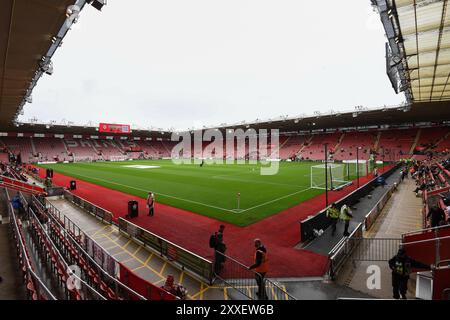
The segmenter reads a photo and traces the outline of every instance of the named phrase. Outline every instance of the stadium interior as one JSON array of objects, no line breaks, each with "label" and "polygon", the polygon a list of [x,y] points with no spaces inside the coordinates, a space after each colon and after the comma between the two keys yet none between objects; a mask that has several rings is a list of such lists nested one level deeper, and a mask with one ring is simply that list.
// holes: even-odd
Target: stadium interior
[{"label": "stadium interior", "polygon": [[[0,257],[0,299],[60,300],[223,300],[392,299],[390,259],[403,247],[410,258],[425,264],[427,268],[412,268],[405,299],[450,300],[450,90],[447,86],[450,78],[450,15],[446,1],[374,0],[368,1],[378,12],[386,34],[386,72],[395,92],[405,94],[405,102],[398,106],[309,115],[199,129],[201,134],[210,129],[226,135],[228,131],[255,129],[279,130],[268,141],[267,155],[252,154],[249,138],[244,139],[244,155],[236,158],[239,142],[232,137],[232,154],[226,137],[210,159],[192,148],[188,165],[172,166],[179,132],[133,129],[129,132],[103,131],[101,126],[29,122],[19,122],[18,118],[41,77],[52,73],[51,60],[79,10],[101,10],[106,1],[63,0],[48,6],[41,1],[3,0],[0,8]],[[270,255],[269,271],[263,279],[265,295],[255,281],[256,271],[247,269],[254,261],[254,238],[261,238]],[[348,233],[343,221],[338,222],[336,236],[328,212],[331,204],[350,206],[352,214]],[[281,163],[279,179],[256,176],[264,161]],[[224,225],[225,252],[208,245],[209,236]],[[242,169],[207,163],[200,171],[200,160],[243,161]],[[148,191],[155,193],[155,217],[147,216]],[[370,287],[367,280],[369,267],[382,276]],[[434,217],[437,210],[444,213],[439,222]],[[205,151],[209,143],[202,142],[200,150]]]}]

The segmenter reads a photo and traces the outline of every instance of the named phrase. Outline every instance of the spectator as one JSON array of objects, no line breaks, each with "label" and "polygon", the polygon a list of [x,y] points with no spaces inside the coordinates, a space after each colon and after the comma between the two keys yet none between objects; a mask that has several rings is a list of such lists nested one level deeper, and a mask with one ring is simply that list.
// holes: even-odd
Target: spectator
[{"label": "spectator", "polygon": [[214,266],[214,270],[216,274],[219,274],[223,268],[223,265],[226,259],[225,258],[226,246],[224,242],[223,241],[223,237],[222,233],[218,233],[217,236],[216,240],[215,253]]},{"label": "spectator", "polygon": [[435,202],[434,201],[430,208],[427,217],[430,221],[430,224],[432,228],[439,226],[441,221],[445,221],[445,213],[443,209],[439,207],[439,205]]},{"label": "spectator", "polygon": [[393,295],[394,299],[398,299],[402,296],[402,299],[407,299],[406,295],[407,289],[407,285],[411,271],[411,268],[430,269],[430,266],[414,260],[407,256],[404,248],[400,248],[395,256],[389,260],[389,266],[392,271],[392,279]]},{"label": "spectator", "polygon": [[220,235],[222,238],[222,242],[223,240],[223,233],[225,228],[225,224],[224,226],[223,224],[219,226],[218,235]]},{"label": "spectator", "polygon": [[257,296],[259,300],[267,300],[267,294],[265,288],[265,276],[268,271],[268,264],[267,251],[260,239],[254,239],[255,250],[255,256],[254,254],[255,263],[247,269],[251,270],[255,270],[255,278],[258,288]]},{"label": "spectator", "polygon": [[148,216],[149,216],[153,217],[154,213],[154,208],[155,198],[153,192],[149,192],[148,194],[147,201],[147,207],[149,211]]},{"label": "spectator", "polygon": [[185,300],[187,296],[187,290],[182,285],[174,283],[174,278],[172,275],[168,275],[165,283],[161,288],[183,300]]},{"label": "spectator", "polygon": [[11,200],[12,207],[13,207],[16,212],[16,213],[20,213],[19,212],[23,206],[21,200],[19,192],[17,192],[17,193]]}]

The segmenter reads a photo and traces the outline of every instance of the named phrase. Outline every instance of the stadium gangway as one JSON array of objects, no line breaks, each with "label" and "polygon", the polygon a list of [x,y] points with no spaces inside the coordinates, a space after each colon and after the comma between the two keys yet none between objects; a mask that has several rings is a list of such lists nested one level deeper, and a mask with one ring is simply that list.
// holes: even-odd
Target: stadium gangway
[{"label": "stadium gangway", "polygon": [[[65,233],[66,236],[78,250],[78,253],[84,255],[97,269],[101,274],[116,285],[116,290],[118,286],[119,287],[127,292],[133,296],[134,296],[141,300],[147,300],[146,298],[135,291],[121,282],[119,280],[112,276],[99,265],[86,251],[80,244],[64,226],[51,214],[46,215],[57,225],[59,226],[60,230]],[[45,208],[41,202],[33,195],[32,198],[32,204],[39,206],[43,212]],[[77,229],[81,230],[77,225],[71,222]],[[53,207],[55,211],[56,210],[60,211],[59,210]],[[91,241],[95,242],[95,240],[91,239]]]},{"label": "stadium gangway", "polygon": [[[240,293],[239,299],[260,300],[257,294],[258,288],[255,278],[257,273],[238,261],[226,255],[216,251],[216,257],[222,257],[225,262],[222,268],[217,263],[217,267],[215,271],[216,280],[219,279],[224,283],[224,287],[228,286]],[[275,282],[265,277],[264,282],[264,286],[266,294],[266,297],[261,298],[261,300],[297,300],[283,288],[281,284]]]},{"label": "stadium gangway", "polygon": [[[19,251],[18,255],[22,260],[23,265],[22,271],[28,275],[32,279],[36,292],[36,299],[57,300],[57,299],[47,287],[43,282],[39,276],[34,272],[33,268],[30,263],[27,250],[23,240],[23,236],[14,213],[14,210],[10,201],[9,195],[5,188],[5,192],[7,196],[8,205],[8,209],[12,218],[12,223],[10,223],[14,236],[17,242],[17,246]],[[32,299],[34,298],[32,293]]]},{"label": "stadium gangway", "polygon": [[18,180],[8,177],[4,176],[0,176],[0,187],[6,188],[18,191],[23,191],[28,193],[37,194],[41,194],[45,193],[43,188],[36,185],[27,183],[23,181]]},{"label": "stadium gangway", "polygon": [[401,238],[366,238],[362,237],[362,223],[360,223],[350,235],[351,236],[342,238],[329,253],[329,265],[327,275],[329,278],[334,279],[341,267],[351,258],[353,263],[357,261],[387,261],[394,256],[397,252],[402,240]]}]

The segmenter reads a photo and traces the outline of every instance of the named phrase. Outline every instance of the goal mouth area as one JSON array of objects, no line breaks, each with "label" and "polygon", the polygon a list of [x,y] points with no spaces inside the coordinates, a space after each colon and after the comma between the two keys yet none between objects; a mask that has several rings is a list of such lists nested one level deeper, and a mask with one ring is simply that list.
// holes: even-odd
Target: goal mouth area
[{"label": "goal mouth area", "polygon": [[329,190],[339,190],[343,188],[348,185],[350,181],[346,179],[346,166],[341,163],[324,163],[320,164],[311,166],[310,177],[310,187],[314,189]]}]

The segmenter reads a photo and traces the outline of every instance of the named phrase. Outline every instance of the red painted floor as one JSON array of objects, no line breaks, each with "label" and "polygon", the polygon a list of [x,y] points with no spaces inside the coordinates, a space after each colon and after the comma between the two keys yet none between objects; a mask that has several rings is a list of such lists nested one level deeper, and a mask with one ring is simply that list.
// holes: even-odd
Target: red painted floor
[{"label": "red painted floor", "polygon": [[[73,193],[113,213],[115,218],[124,217],[127,212],[127,201],[136,199],[139,203],[139,217],[132,219],[134,223],[182,247],[208,259],[213,259],[213,252],[208,245],[210,235],[217,230],[220,224],[225,224],[224,241],[227,246],[226,254],[247,265],[252,264],[254,252],[253,239],[259,237],[267,248],[270,266],[268,277],[296,277],[321,276],[325,273],[328,261],[327,257],[305,250],[293,249],[300,240],[300,232],[299,221],[320,211],[325,206],[325,194],[319,195],[296,206],[246,227],[239,227],[181,209],[162,204],[156,203],[154,216],[149,218],[146,214],[145,199],[69,177],[55,172],[53,182],[57,185],[68,187],[70,180],[77,180],[77,190]],[[339,191],[329,192],[329,202],[336,201],[357,188],[354,184]],[[364,177],[359,179],[361,185],[369,181],[370,177]],[[40,175],[44,178],[45,170],[40,169]]]}]

